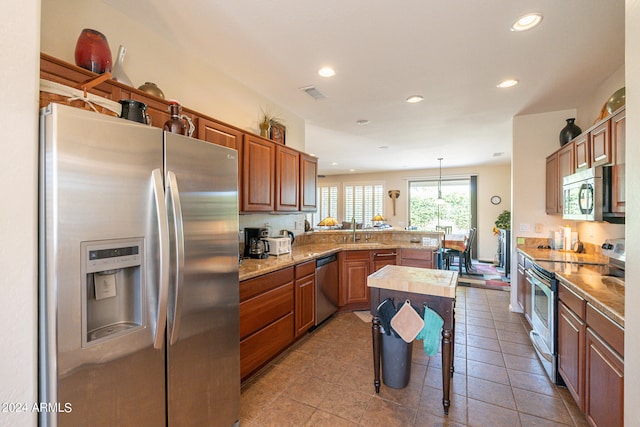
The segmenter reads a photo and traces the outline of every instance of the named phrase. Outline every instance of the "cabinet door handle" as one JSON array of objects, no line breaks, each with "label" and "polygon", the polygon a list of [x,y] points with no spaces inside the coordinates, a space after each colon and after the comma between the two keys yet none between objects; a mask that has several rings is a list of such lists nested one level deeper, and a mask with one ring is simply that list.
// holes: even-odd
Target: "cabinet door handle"
[{"label": "cabinet door handle", "polygon": [[377,257],[384,257],[397,256],[397,253],[387,253],[381,254],[375,253],[374,256]]}]

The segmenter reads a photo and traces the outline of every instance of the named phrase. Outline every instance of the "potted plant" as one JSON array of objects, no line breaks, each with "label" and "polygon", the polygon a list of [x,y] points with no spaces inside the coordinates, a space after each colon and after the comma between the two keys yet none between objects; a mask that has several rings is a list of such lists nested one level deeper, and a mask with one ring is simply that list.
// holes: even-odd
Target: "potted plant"
[{"label": "potted plant", "polygon": [[272,123],[279,123],[279,118],[275,115],[271,113],[267,110],[261,108],[262,114],[259,124],[260,132],[260,136],[268,138],[269,134],[270,127]]},{"label": "potted plant", "polygon": [[499,230],[502,229],[509,230],[510,228],[511,217],[510,216],[510,211],[504,210],[503,212],[499,214],[494,224],[493,231],[494,235],[495,235],[499,234]]}]

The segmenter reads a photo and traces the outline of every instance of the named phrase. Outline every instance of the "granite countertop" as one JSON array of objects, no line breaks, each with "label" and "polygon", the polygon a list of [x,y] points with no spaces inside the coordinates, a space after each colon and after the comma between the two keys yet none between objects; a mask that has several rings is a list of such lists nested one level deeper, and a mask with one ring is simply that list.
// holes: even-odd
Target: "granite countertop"
[{"label": "granite countertop", "polygon": [[606,315],[612,320],[624,328],[625,293],[624,280],[609,276],[608,257],[598,254],[577,254],[571,251],[563,251],[522,247],[518,247],[518,251],[531,258],[543,268],[553,273],[570,289]]},{"label": "granite countertop", "polygon": [[298,264],[345,250],[364,250],[387,249],[394,249],[407,248],[429,250],[435,250],[439,247],[424,246],[420,243],[389,243],[366,242],[362,243],[330,243],[308,244],[301,246],[293,246],[291,253],[278,256],[271,255],[265,259],[243,259],[242,264],[239,269],[239,280],[243,281]]},{"label": "granite countertop", "polygon": [[567,263],[574,263],[591,264],[604,265],[608,264],[608,257],[600,254],[577,253],[573,251],[546,249],[542,249],[518,246],[517,250],[536,261],[562,262]]},{"label": "granite countertop", "polygon": [[387,265],[368,276],[367,283],[368,287],[372,287],[427,295],[431,295],[449,298],[455,298],[458,279],[458,273],[454,271],[429,269],[394,265]]}]

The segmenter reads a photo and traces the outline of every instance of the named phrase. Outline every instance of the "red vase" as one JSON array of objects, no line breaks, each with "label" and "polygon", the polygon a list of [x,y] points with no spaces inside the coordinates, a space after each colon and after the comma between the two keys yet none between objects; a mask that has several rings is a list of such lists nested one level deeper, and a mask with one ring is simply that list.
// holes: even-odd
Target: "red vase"
[{"label": "red vase", "polygon": [[100,74],[112,71],[112,55],[106,37],[101,33],[95,30],[89,29],[83,29],[77,41],[75,52],[75,59],[76,65],[96,73]]}]

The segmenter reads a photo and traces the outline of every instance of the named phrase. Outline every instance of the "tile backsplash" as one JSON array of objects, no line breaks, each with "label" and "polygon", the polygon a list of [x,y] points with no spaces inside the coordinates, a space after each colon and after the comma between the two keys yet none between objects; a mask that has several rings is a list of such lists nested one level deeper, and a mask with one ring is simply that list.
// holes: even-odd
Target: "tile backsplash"
[{"label": "tile backsplash", "polygon": [[295,213],[293,214],[247,214],[239,216],[239,241],[242,245],[244,237],[244,227],[266,227],[270,229],[270,236],[279,236],[283,229],[291,231],[296,235],[304,233],[304,227],[305,213]]}]

